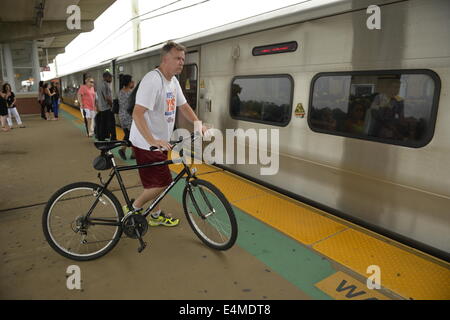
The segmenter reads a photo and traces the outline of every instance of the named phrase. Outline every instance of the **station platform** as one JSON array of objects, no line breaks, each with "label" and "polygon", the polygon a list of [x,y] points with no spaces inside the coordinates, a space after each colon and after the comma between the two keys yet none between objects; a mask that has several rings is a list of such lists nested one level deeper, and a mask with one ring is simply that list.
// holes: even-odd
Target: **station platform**
[{"label": "station platform", "polygon": [[[182,220],[177,228],[154,227],[145,236],[148,246],[141,254],[137,253],[138,241],[124,237],[111,252],[99,259],[87,262],[72,261],[59,255],[47,244],[42,231],[42,213],[47,201],[55,191],[67,184],[79,181],[98,182],[97,172],[92,166],[92,161],[99,153],[93,144],[93,138],[87,138],[79,111],[62,104],[60,119],[56,121],[44,121],[37,115],[24,115],[23,120],[26,127],[0,133],[0,169],[2,173],[0,199],[0,299],[75,299],[242,300],[393,300],[404,299],[411,300],[450,300],[450,264],[256,184],[217,167],[204,164],[196,165],[200,178],[211,182],[221,190],[233,206],[238,221],[239,231],[236,245],[228,251],[220,252],[207,248],[196,236],[185,219],[181,203],[182,185],[175,187],[163,201],[162,207]],[[81,290],[69,290],[66,285],[67,268],[72,265],[80,266],[82,285]],[[137,171],[123,172],[124,182],[131,197],[136,196],[142,191]],[[366,280],[372,276],[373,265],[380,271],[381,289],[369,289]],[[123,201],[117,185],[114,181],[110,188],[119,200]],[[182,169],[174,164],[170,169],[175,173]],[[117,156],[117,162],[132,164],[132,160],[123,161]],[[119,140],[124,133],[117,128]]]}]

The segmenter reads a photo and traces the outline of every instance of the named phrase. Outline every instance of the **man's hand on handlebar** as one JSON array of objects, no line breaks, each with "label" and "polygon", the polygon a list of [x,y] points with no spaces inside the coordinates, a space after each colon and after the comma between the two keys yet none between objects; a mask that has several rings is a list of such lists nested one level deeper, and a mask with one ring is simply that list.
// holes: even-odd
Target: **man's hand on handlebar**
[{"label": "man's hand on handlebar", "polygon": [[158,150],[161,152],[166,151],[168,151],[172,149],[172,145],[168,142],[164,140],[155,140],[150,148],[151,151]]},{"label": "man's hand on handlebar", "polygon": [[156,140],[151,144],[150,151],[156,151],[154,150],[165,151],[172,150],[174,146],[188,139],[192,141],[194,141],[199,138],[200,138],[202,133],[199,132],[195,133],[191,133],[190,137],[180,137],[178,141],[172,141],[168,142],[164,140]]}]

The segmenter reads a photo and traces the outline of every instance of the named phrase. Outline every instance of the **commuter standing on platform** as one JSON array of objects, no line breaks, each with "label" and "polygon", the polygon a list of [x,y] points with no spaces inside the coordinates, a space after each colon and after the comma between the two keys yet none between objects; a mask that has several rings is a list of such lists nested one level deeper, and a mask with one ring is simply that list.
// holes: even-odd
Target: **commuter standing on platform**
[{"label": "commuter standing on platform", "polygon": [[91,137],[94,132],[94,119],[96,115],[96,105],[95,107],[96,93],[94,87],[94,79],[91,77],[86,77],[85,84],[80,86],[77,94],[78,100],[80,106],[80,110],[84,119],[87,121],[87,126],[88,136]]},{"label": "commuter standing on platform", "polygon": [[[131,75],[124,75],[122,78],[121,88],[118,95],[119,105],[119,118],[121,126],[125,134],[124,139],[125,140],[129,141],[129,137],[132,120],[132,118],[128,110],[129,106],[130,96],[134,87],[134,82]],[[118,152],[120,156],[123,160],[127,160],[125,151],[127,147],[123,146]],[[132,149],[132,154],[130,159],[134,159],[134,152]]]},{"label": "commuter standing on platform", "polygon": [[8,113],[7,102],[6,94],[4,93],[0,90],[0,120],[2,128],[2,131],[6,131],[4,132],[10,131],[10,129],[7,123],[7,117]]},{"label": "commuter standing on platform", "polygon": [[44,90],[44,81],[40,81],[39,84],[38,101],[39,104],[41,108],[41,118],[45,120],[46,120],[45,112],[44,97],[45,99]]},{"label": "commuter standing on platform", "polygon": [[8,119],[7,117],[8,124],[10,128],[14,128],[13,127],[12,117],[13,115],[17,123],[18,127],[22,128],[26,128],[25,127],[22,122],[19,114],[16,107],[16,99],[14,94],[11,89],[11,86],[7,83],[5,83],[2,88],[2,92],[7,95],[6,96],[8,111]]},{"label": "commuter standing on platform", "polygon": [[110,85],[112,81],[112,76],[110,72],[107,71],[103,73],[103,81],[98,88],[98,107],[99,115],[98,124],[100,127],[97,131],[100,135],[96,138],[101,141],[105,140],[105,138],[109,138],[111,141],[116,139],[115,121],[114,114],[112,111],[112,93]]},{"label": "commuter standing on platform", "polygon": [[50,92],[49,85],[48,83],[45,83],[43,87],[44,93],[44,102],[46,113],[45,112],[46,118],[46,120],[55,120],[53,116],[53,118],[51,118],[51,112],[53,111],[52,106],[52,96],[55,94]]},{"label": "commuter standing on platform", "polygon": [[52,97],[52,106],[55,120],[58,120],[60,97],[59,89],[58,88],[57,83],[53,82],[52,83],[50,90],[50,91],[55,94]]}]

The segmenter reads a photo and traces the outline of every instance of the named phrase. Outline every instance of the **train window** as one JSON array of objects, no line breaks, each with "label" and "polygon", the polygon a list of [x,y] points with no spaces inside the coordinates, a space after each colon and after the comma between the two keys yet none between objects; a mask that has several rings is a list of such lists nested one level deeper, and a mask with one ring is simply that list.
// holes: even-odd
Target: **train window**
[{"label": "train window", "polygon": [[369,71],[320,73],[313,78],[311,87],[308,120],[309,126],[313,131],[411,147],[423,147],[431,141],[434,133],[440,89],[440,80],[436,73],[430,70],[404,70],[390,71]]},{"label": "train window", "polygon": [[254,122],[264,123],[277,126],[286,126],[289,122],[291,117],[293,94],[293,80],[290,75],[285,74],[281,75],[238,76],[233,79],[231,87],[230,112],[232,118],[242,120]]},{"label": "train window", "polygon": [[180,85],[187,101],[194,111],[197,106],[197,95],[198,73],[198,68],[196,64],[187,64],[189,65],[184,65],[183,69],[180,75],[179,74],[179,79]]}]

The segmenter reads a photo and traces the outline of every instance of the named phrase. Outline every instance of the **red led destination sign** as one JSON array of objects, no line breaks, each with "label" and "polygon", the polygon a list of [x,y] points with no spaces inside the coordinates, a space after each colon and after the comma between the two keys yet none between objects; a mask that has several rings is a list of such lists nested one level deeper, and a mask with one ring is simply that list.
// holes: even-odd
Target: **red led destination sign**
[{"label": "red led destination sign", "polygon": [[294,42],[289,42],[277,44],[262,46],[257,47],[253,48],[252,52],[253,56],[257,56],[282,53],[291,52],[297,51],[298,45],[296,41],[292,41]]}]

